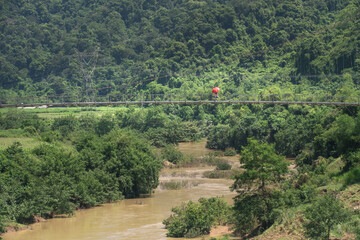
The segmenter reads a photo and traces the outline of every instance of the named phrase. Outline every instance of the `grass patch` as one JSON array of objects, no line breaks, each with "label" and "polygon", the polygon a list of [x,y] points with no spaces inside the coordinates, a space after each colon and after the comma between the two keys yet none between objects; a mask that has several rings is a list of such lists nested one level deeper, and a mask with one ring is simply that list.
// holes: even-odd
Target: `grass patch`
[{"label": "grass patch", "polygon": [[235,169],[231,170],[220,170],[208,171],[204,172],[203,177],[207,178],[216,179],[224,178],[227,179],[231,179],[235,176],[239,174],[244,170],[241,169]]},{"label": "grass patch", "polygon": [[[5,222],[5,228],[6,232],[11,232],[23,230],[27,228],[28,226],[26,225],[14,222]],[[1,240],[1,235],[0,238]]]},{"label": "grass patch", "polygon": [[231,178],[233,176],[233,172],[228,170],[215,170],[213,171],[208,171],[204,172],[203,176],[206,178],[216,179],[223,178]]},{"label": "grass patch", "polygon": [[[66,116],[73,115],[78,116],[90,113],[95,113],[100,116],[104,115],[104,114],[113,112],[114,113],[118,111],[124,107],[63,107],[61,108],[45,108],[23,109],[17,109],[17,111],[24,111],[22,112],[37,114],[39,118],[44,119],[53,119]],[[10,108],[0,108],[0,113],[6,115]]]},{"label": "grass patch", "polygon": [[184,157],[177,162],[176,167],[190,167],[209,166],[215,166],[224,161],[222,159],[217,157],[216,154],[211,153],[199,158],[197,158],[191,155],[184,155]]},{"label": "grass patch", "polygon": [[24,149],[32,149],[40,145],[42,142],[34,138],[30,138],[24,137],[21,138],[17,137],[9,137],[5,138],[1,137],[0,140],[0,150],[3,150],[7,148],[13,144],[15,142],[20,142],[20,143]]},{"label": "grass patch", "polygon": [[224,152],[224,156],[235,156],[237,154],[235,149],[233,148],[227,148]]},{"label": "grass patch", "polygon": [[22,129],[10,129],[4,130],[6,129],[0,129],[0,138],[17,138],[23,136],[24,132],[24,130]]},{"label": "grass patch", "polygon": [[327,175],[331,177],[339,176],[337,175],[341,174],[341,172],[344,166],[345,165],[343,160],[340,158],[339,158],[332,160],[333,159],[329,159],[330,162],[326,168]]},{"label": "grass patch", "polygon": [[220,156],[221,156],[220,152],[216,152],[214,153],[209,153],[205,155],[202,157],[195,157],[192,155],[183,155],[183,157],[176,163],[176,167],[189,167],[210,166],[217,166],[221,169],[219,170],[224,170],[223,167],[227,168],[231,167],[231,165],[227,163],[227,161],[219,157]]},{"label": "grass patch", "polygon": [[199,185],[199,182],[197,181],[192,181],[184,180],[182,181],[176,181],[164,182],[160,182],[159,187],[163,190],[179,190],[179,189],[195,187]]},{"label": "grass patch", "polygon": [[340,198],[345,205],[345,206],[360,214],[360,184],[354,184],[349,186],[340,193]]},{"label": "grass patch", "polygon": [[282,210],[279,216],[273,225],[262,234],[254,239],[304,239],[304,230],[302,226],[304,219],[302,213],[305,209],[307,205],[302,204],[298,206],[293,208],[291,208]]}]

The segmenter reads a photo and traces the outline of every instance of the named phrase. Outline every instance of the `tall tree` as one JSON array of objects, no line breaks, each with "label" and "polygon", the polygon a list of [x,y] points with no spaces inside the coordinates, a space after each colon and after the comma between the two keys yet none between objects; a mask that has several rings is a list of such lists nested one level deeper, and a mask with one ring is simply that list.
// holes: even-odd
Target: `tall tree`
[{"label": "tall tree", "polygon": [[237,176],[233,186],[234,189],[241,189],[237,191],[243,192],[252,190],[256,192],[260,191],[265,192],[267,185],[281,181],[281,177],[288,171],[287,165],[283,156],[277,154],[273,145],[266,143],[261,143],[254,139],[249,139],[248,142],[249,142],[248,146],[243,149],[241,153],[240,163],[244,165],[241,167],[247,170]]},{"label": "tall tree", "polygon": [[284,157],[276,154],[274,146],[267,143],[261,143],[254,139],[248,139],[249,144],[242,150],[241,155],[240,162],[245,171],[235,177],[235,181],[232,187],[237,190],[239,194],[235,197],[234,210],[234,222],[236,231],[242,234],[250,234],[248,233],[258,234],[270,226],[274,221],[276,217],[276,213],[275,209],[279,208],[282,204],[280,191],[272,190],[268,185],[279,182],[288,169]]},{"label": "tall tree", "polygon": [[326,194],[316,200],[312,205],[307,208],[304,215],[307,220],[303,224],[305,231],[305,235],[312,239],[330,239],[330,232],[332,228],[336,225],[345,221],[349,215],[349,212],[345,209],[343,204],[334,196],[329,194]]}]

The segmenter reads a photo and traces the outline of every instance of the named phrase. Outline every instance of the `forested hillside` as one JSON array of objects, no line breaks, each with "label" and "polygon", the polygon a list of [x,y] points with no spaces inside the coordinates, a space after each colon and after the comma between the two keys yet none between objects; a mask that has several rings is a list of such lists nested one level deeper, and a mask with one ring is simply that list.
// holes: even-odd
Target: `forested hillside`
[{"label": "forested hillside", "polygon": [[[203,87],[210,87],[216,84],[222,87],[223,92],[249,92],[280,91],[269,86],[278,85],[293,93],[306,92],[328,94],[356,94],[354,87],[360,83],[359,71],[360,66],[359,49],[360,43],[359,0],[299,0],[295,1],[261,0],[208,0],[204,1],[182,0],[159,1],[155,0],[118,1],[114,0],[74,1],[57,0],[45,1],[2,1],[0,3],[0,66],[1,98],[24,96],[45,96],[75,92],[86,91],[102,96],[138,91],[156,93],[191,90],[201,93],[207,90]],[[299,84],[306,87],[294,87]],[[343,88],[346,81],[347,90]]]},{"label": "forested hillside", "polygon": [[[246,105],[217,104],[210,105],[131,106],[111,108],[0,109],[0,232],[6,231],[5,227],[18,223],[33,223],[37,217],[48,218],[63,214],[72,214],[74,210],[150,193],[159,183],[159,173],[165,161],[175,167],[214,162],[215,156],[206,156],[200,159],[182,154],[174,146],[180,142],[206,139],[208,148],[239,155],[242,168],[235,170],[232,189],[238,192],[231,207],[220,207],[223,203],[216,199],[204,200],[175,208],[175,214],[163,222],[170,236],[196,236],[208,233],[217,218],[226,216],[226,222],[232,226],[237,234],[247,238],[253,236],[277,239],[273,234],[295,239],[360,238],[360,114],[357,106]],[[239,93],[360,96],[360,0],[147,0],[36,0],[24,0],[12,1],[0,0],[0,103],[7,103],[17,99],[36,99],[41,96],[75,95],[85,101],[95,94],[99,99],[131,93],[181,93],[209,93],[215,85],[221,88],[220,94]],[[206,218],[193,213],[203,212],[204,208],[213,213]],[[216,216],[218,209],[227,210]],[[222,167],[232,166],[225,162]]]}]

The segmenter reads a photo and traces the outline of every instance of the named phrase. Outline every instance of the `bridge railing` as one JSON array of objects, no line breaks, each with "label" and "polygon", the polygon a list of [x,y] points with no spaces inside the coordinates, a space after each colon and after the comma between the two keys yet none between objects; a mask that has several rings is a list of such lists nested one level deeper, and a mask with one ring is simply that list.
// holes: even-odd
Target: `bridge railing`
[{"label": "bridge railing", "polygon": [[287,103],[298,104],[317,104],[326,105],[335,104],[339,105],[344,104],[360,105],[360,96],[332,96],[310,95],[278,94],[219,94],[217,99],[215,99],[213,94],[197,94],[187,93],[185,94],[124,94],[101,96],[94,96],[90,95],[86,96],[82,96],[75,94],[68,94],[48,96],[34,97],[12,98],[0,98],[0,104],[11,104],[19,106],[23,104],[51,105],[52,104],[67,104],[86,103],[92,104],[101,103],[118,103],[127,104],[129,101],[136,104],[141,103],[157,103],[159,102],[170,103],[174,102],[183,103],[194,101],[198,103],[210,101],[213,102],[223,102],[246,103],[289,104]]}]

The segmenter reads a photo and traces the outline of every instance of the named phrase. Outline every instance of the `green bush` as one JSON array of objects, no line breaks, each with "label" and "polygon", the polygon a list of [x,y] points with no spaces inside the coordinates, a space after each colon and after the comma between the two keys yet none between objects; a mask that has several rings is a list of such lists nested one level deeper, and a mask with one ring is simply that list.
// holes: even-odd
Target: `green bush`
[{"label": "green bush", "polygon": [[[135,137],[129,132],[112,132],[101,137],[90,133],[79,135],[73,144],[74,148],[61,148],[58,144],[42,144],[29,151],[24,151],[19,143],[15,143],[0,153],[0,230],[3,230],[3,217],[19,223],[32,223],[35,215],[47,218],[60,214],[72,215],[74,209],[92,207],[100,203],[111,202],[123,198],[123,196],[134,197],[144,193],[148,193],[158,185],[158,174],[163,164],[158,158],[147,143]],[[47,132],[48,136],[54,135],[57,131]]]},{"label": "green bush", "polygon": [[164,189],[173,190],[177,190],[182,188],[182,182],[178,182],[173,181],[169,182],[164,182],[160,183],[161,188]]},{"label": "green bush", "polygon": [[[0,215],[0,233],[2,233],[6,232],[4,221],[4,216]],[[1,236],[0,239],[1,240]]]},{"label": "green bush", "polygon": [[344,171],[347,171],[354,167],[358,166],[360,163],[360,150],[353,152],[351,152],[347,154],[343,157],[343,160],[345,164],[344,169]]},{"label": "green bush", "polygon": [[62,139],[62,137],[59,131],[47,131],[40,134],[42,140],[46,142],[51,143],[55,141],[57,141],[61,139]]},{"label": "green bush", "polygon": [[113,130],[115,126],[115,122],[111,115],[104,115],[106,116],[102,116],[97,123],[95,128],[95,132],[100,136],[104,135],[108,133],[112,130]]},{"label": "green bush", "polygon": [[203,176],[206,178],[218,179],[221,178],[230,178],[235,175],[234,174],[232,171],[224,170],[217,170],[213,171],[208,171],[204,172]]},{"label": "green bush", "polygon": [[228,162],[224,161],[223,162],[219,162],[217,165],[216,170],[230,170],[232,167]]},{"label": "green bush", "polygon": [[161,154],[163,159],[164,159],[170,162],[175,164],[179,162],[185,156],[178,150],[177,150],[173,144],[168,144],[164,149],[163,147]]},{"label": "green bush", "polygon": [[32,126],[28,126],[24,128],[24,133],[29,136],[36,136],[38,133],[36,129],[34,129],[36,128]]},{"label": "green bush", "polygon": [[198,203],[190,201],[172,209],[173,215],[163,221],[163,223],[168,231],[167,236],[170,237],[196,237],[204,234],[208,234],[212,226],[215,225],[224,224],[228,221],[227,217],[229,213],[230,209],[227,203],[223,199],[214,197],[208,199],[200,198]]},{"label": "green bush", "polygon": [[76,130],[78,130],[79,124],[79,120],[74,116],[66,116],[64,117],[56,118],[53,123],[52,126],[52,130],[54,131],[56,130],[60,132],[62,136],[66,137],[71,133],[72,133]]},{"label": "green bush", "polygon": [[236,150],[233,148],[227,148],[224,153],[224,156],[235,156],[236,154]]},{"label": "green bush", "polygon": [[334,196],[329,194],[325,194],[319,198],[307,208],[304,214],[306,220],[303,224],[305,231],[306,236],[312,239],[330,239],[330,232],[333,227],[340,223],[344,222],[349,216],[349,212],[345,209],[343,204]]},{"label": "green bush", "polygon": [[357,183],[360,183],[360,167],[356,167],[358,168],[355,168],[348,172],[345,176],[345,185],[349,185]]},{"label": "green bush", "polygon": [[180,160],[177,164],[176,166],[179,167],[191,167],[201,165],[201,159],[197,158],[192,155],[188,154],[185,154]]}]

